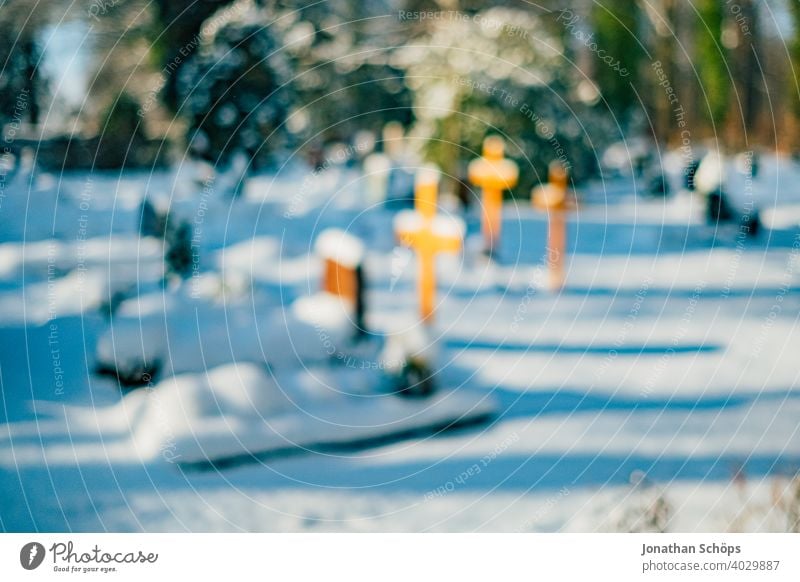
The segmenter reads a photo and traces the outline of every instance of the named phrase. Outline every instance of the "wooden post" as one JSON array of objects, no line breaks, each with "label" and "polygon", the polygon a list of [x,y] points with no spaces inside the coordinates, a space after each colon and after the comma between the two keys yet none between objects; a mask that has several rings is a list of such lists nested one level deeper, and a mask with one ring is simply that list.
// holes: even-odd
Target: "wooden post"
[{"label": "wooden post", "polygon": [[548,184],[534,188],[532,192],[532,202],[534,206],[548,213],[548,232],[546,258],[548,269],[548,286],[553,292],[562,289],[565,281],[565,264],[567,231],[566,226],[566,214],[570,207],[568,196],[568,172],[560,162],[554,161],[549,166]]},{"label": "wooden post", "polygon": [[358,272],[360,268],[364,253],[364,248],[362,242],[354,236],[344,231],[337,229],[327,229],[318,236],[315,246],[317,254],[323,258],[324,264],[322,282],[322,290],[345,299],[355,308],[363,291],[361,287],[361,279]]},{"label": "wooden post", "polygon": [[468,168],[468,177],[471,183],[482,189],[482,231],[484,238],[485,249],[489,254],[493,253],[500,238],[502,223],[502,210],[503,192],[514,187],[518,181],[518,167],[514,162],[504,157],[504,140],[498,136],[490,136],[484,140],[482,157],[472,161]]}]

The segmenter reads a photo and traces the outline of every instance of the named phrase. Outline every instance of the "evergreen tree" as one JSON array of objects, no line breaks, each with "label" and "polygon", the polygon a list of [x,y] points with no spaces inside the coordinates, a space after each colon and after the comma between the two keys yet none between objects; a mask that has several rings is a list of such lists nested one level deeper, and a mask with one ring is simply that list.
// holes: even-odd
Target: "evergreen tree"
[{"label": "evergreen tree", "polygon": [[46,23],[50,21],[53,6],[33,6],[21,0],[6,0],[0,8],[0,127],[10,122],[28,121],[35,124],[40,121],[40,94],[46,94],[47,82],[40,69],[42,46],[39,37]]},{"label": "evergreen tree", "polygon": [[168,75],[161,96],[163,101],[171,111],[175,112],[180,109],[182,102],[178,79],[180,72],[187,63],[184,52],[187,46],[194,46],[204,24],[215,15],[229,8],[236,0],[156,0],[157,14],[156,22],[159,24],[153,29],[152,50],[158,69],[169,66],[175,73]]},{"label": "evergreen tree", "polygon": [[140,104],[128,93],[122,92],[110,106],[105,115],[105,119],[100,124],[100,138],[92,159],[96,168],[116,168],[125,166],[134,167],[141,165],[147,165],[149,161],[144,154],[146,138],[143,131],[142,120],[138,113]]},{"label": "evergreen tree", "polygon": [[[795,120],[800,116],[800,80],[800,2],[788,2],[789,10],[793,27],[792,36],[788,43],[790,59],[787,78],[785,85],[785,91],[787,96],[787,100],[791,105]],[[795,137],[793,145],[796,147],[800,146],[800,138]]]},{"label": "evergreen tree", "polygon": [[532,186],[547,179],[547,168],[550,162],[561,158],[576,179],[588,178],[597,171],[597,153],[614,134],[605,108],[582,99],[574,70],[563,66],[563,51],[558,39],[545,29],[542,19],[528,11],[506,8],[494,8],[471,17],[433,22],[397,53],[394,62],[404,69],[413,94],[417,123],[414,132],[427,138],[424,153],[429,160],[438,164],[446,175],[463,176],[462,163],[481,154],[483,137],[491,133],[505,135],[507,139],[507,155],[520,163],[520,182],[514,192],[527,198]]},{"label": "evergreen tree", "polygon": [[[590,54],[594,65],[594,77],[600,88],[603,97],[611,110],[622,123],[626,123],[628,114],[640,104],[634,90],[640,78],[639,65],[645,56],[638,32],[640,12],[637,4],[628,0],[605,0],[593,4],[591,15],[594,29],[594,39],[584,43],[589,49],[596,45],[597,50],[591,50]],[[616,67],[617,61],[622,66]],[[610,66],[613,61],[615,66]]]},{"label": "evergreen tree", "polygon": [[701,83],[701,109],[716,135],[720,134],[725,120],[730,102],[730,94],[731,80],[728,72],[725,52],[721,42],[724,17],[724,5],[718,0],[698,0],[695,4],[698,15],[695,53],[697,68]]},{"label": "evergreen tree", "polygon": [[199,49],[191,55],[179,74],[178,92],[181,102],[181,111],[189,120],[188,140],[196,153],[214,163],[226,163],[235,151],[245,151],[256,165],[269,162],[271,153],[285,145],[286,141],[285,121],[292,101],[286,82],[291,78],[289,63],[273,28],[265,24],[258,11],[227,22],[208,39],[204,39]]},{"label": "evergreen tree", "polygon": [[407,40],[408,26],[387,26],[385,5],[367,3],[355,4],[347,0],[329,0],[321,4],[310,4],[294,0],[283,0],[276,11],[275,26],[283,40],[285,52],[292,61],[292,69],[299,73],[292,83],[295,105],[291,126],[298,138],[310,140],[316,144],[334,141],[349,142],[357,131],[367,129],[377,135],[388,121],[398,121],[407,126],[412,120],[412,97],[402,69],[391,64],[394,47],[401,45]]}]

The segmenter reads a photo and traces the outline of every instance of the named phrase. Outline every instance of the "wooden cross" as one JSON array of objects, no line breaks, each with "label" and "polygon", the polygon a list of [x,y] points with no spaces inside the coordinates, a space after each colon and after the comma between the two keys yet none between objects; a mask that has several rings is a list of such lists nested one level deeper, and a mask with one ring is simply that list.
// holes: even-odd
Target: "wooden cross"
[{"label": "wooden cross", "polygon": [[406,210],[398,213],[395,219],[395,231],[401,244],[411,248],[416,252],[418,260],[418,287],[420,314],[422,321],[428,324],[432,323],[434,310],[436,286],[435,271],[435,256],[442,252],[455,253],[461,249],[465,226],[459,218],[436,214],[438,172],[424,170],[418,174],[415,191],[415,211]]},{"label": "wooden cross", "polygon": [[440,178],[440,174],[439,169],[432,165],[428,165],[419,169],[415,177],[414,204],[416,211],[426,218],[431,219],[436,216],[438,201],[438,185]]},{"label": "wooden cross", "polygon": [[484,140],[482,157],[472,161],[468,168],[468,178],[471,183],[482,189],[482,229],[486,251],[490,254],[494,251],[500,236],[502,221],[502,209],[503,191],[512,188],[517,184],[519,175],[518,166],[511,160],[504,158],[504,140],[498,136],[489,136]]},{"label": "wooden cross", "polygon": [[532,192],[532,202],[535,207],[548,213],[547,263],[548,267],[548,285],[552,291],[557,291],[564,287],[565,275],[566,235],[566,212],[571,209],[572,205],[567,195],[568,189],[568,174],[566,168],[558,161],[551,163],[549,167],[548,184],[534,188]]}]

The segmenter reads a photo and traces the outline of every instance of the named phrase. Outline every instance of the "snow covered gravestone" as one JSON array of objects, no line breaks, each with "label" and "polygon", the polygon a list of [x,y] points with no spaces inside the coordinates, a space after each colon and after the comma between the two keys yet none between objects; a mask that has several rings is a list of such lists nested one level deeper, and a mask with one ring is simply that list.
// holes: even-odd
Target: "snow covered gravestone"
[{"label": "snow covered gravestone", "polygon": [[436,214],[439,173],[431,168],[424,168],[418,173],[415,190],[415,210],[401,211],[395,218],[395,231],[401,244],[411,248],[416,252],[418,261],[418,285],[420,316],[423,322],[431,323],[433,319],[436,286],[435,277],[435,256],[441,252],[457,253],[461,248],[466,225],[459,218]]},{"label": "snow covered gravestone", "polygon": [[563,288],[565,277],[566,233],[566,213],[573,206],[568,197],[568,173],[566,169],[560,162],[554,161],[549,165],[549,183],[532,189],[531,198],[533,206],[548,213],[548,236],[547,245],[548,285],[552,291],[557,291]]},{"label": "snow covered gravestone", "polygon": [[[413,195],[414,183],[414,176],[408,168],[417,164],[417,157],[409,151],[405,139],[403,126],[398,122],[389,122],[384,126],[382,134],[382,143],[383,152],[389,165],[387,180],[385,187],[384,199],[390,206],[407,208]],[[378,163],[382,163],[378,157]],[[365,171],[369,170],[365,166]],[[371,163],[375,163],[374,159]]]},{"label": "snow covered gravestone", "polygon": [[517,184],[519,175],[518,166],[511,160],[504,158],[505,142],[500,136],[489,136],[484,140],[482,157],[474,160],[468,166],[468,178],[471,183],[482,189],[482,228],[486,253],[491,255],[495,250],[500,237],[502,222],[502,211],[503,191],[513,188]]},{"label": "snow covered gravestone", "polygon": [[322,291],[338,297],[345,301],[352,310],[357,336],[365,333],[364,322],[365,305],[364,300],[364,284],[363,271],[364,245],[358,238],[342,230],[336,229],[327,229],[319,235],[315,244],[315,251],[324,261],[322,284]]},{"label": "snow covered gravestone", "polygon": [[371,204],[382,204],[386,199],[392,165],[391,160],[387,155],[375,152],[368,155],[363,162],[363,170],[365,177],[365,186],[367,202]]}]

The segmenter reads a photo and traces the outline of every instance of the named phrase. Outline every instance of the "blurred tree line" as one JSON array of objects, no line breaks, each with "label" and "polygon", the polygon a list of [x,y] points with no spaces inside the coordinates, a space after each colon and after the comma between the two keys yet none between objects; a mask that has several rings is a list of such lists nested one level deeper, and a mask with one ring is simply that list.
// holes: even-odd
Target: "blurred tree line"
[{"label": "blurred tree line", "polygon": [[[463,163],[476,155],[487,132],[506,135],[509,154],[524,166],[520,192],[545,177],[547,163],[563,156],[578,180],[596,174],[600,154],[607,143],[641,135],[671,146],[713,138],[731,150],[761,145],[796,150],[800,101],[795,67],[800,66],[800,3],[783,0],[766,5],[755,0],[613,0],[570,2],[543,0],[537,5],[501,0],[380,0],[373,2],[273,0],[97,0],[77,6],[62,0],[34,6],[19,0],[5,0],[0,20],[0,122],[5,126],[21,114],[28,123],[37,124],[49,81],[40,71],[42,30],[67,15],[87,21],[93,58],[85,105],[74,117],[83,135],[96,136],[107,167],[130,162],[132,151],[176,150],[226,165],[235,153],[244,152],[257,168],[275,164],[291,152],[310,152],[333,142],[349,142],[359,130],[379,131],[389,120],[402,122],[425,155],[455,177],[463,173]],[[17,102],[22,91],[30,105],[20,114]],[[420,19],[419,12],[437,15]]]}]

